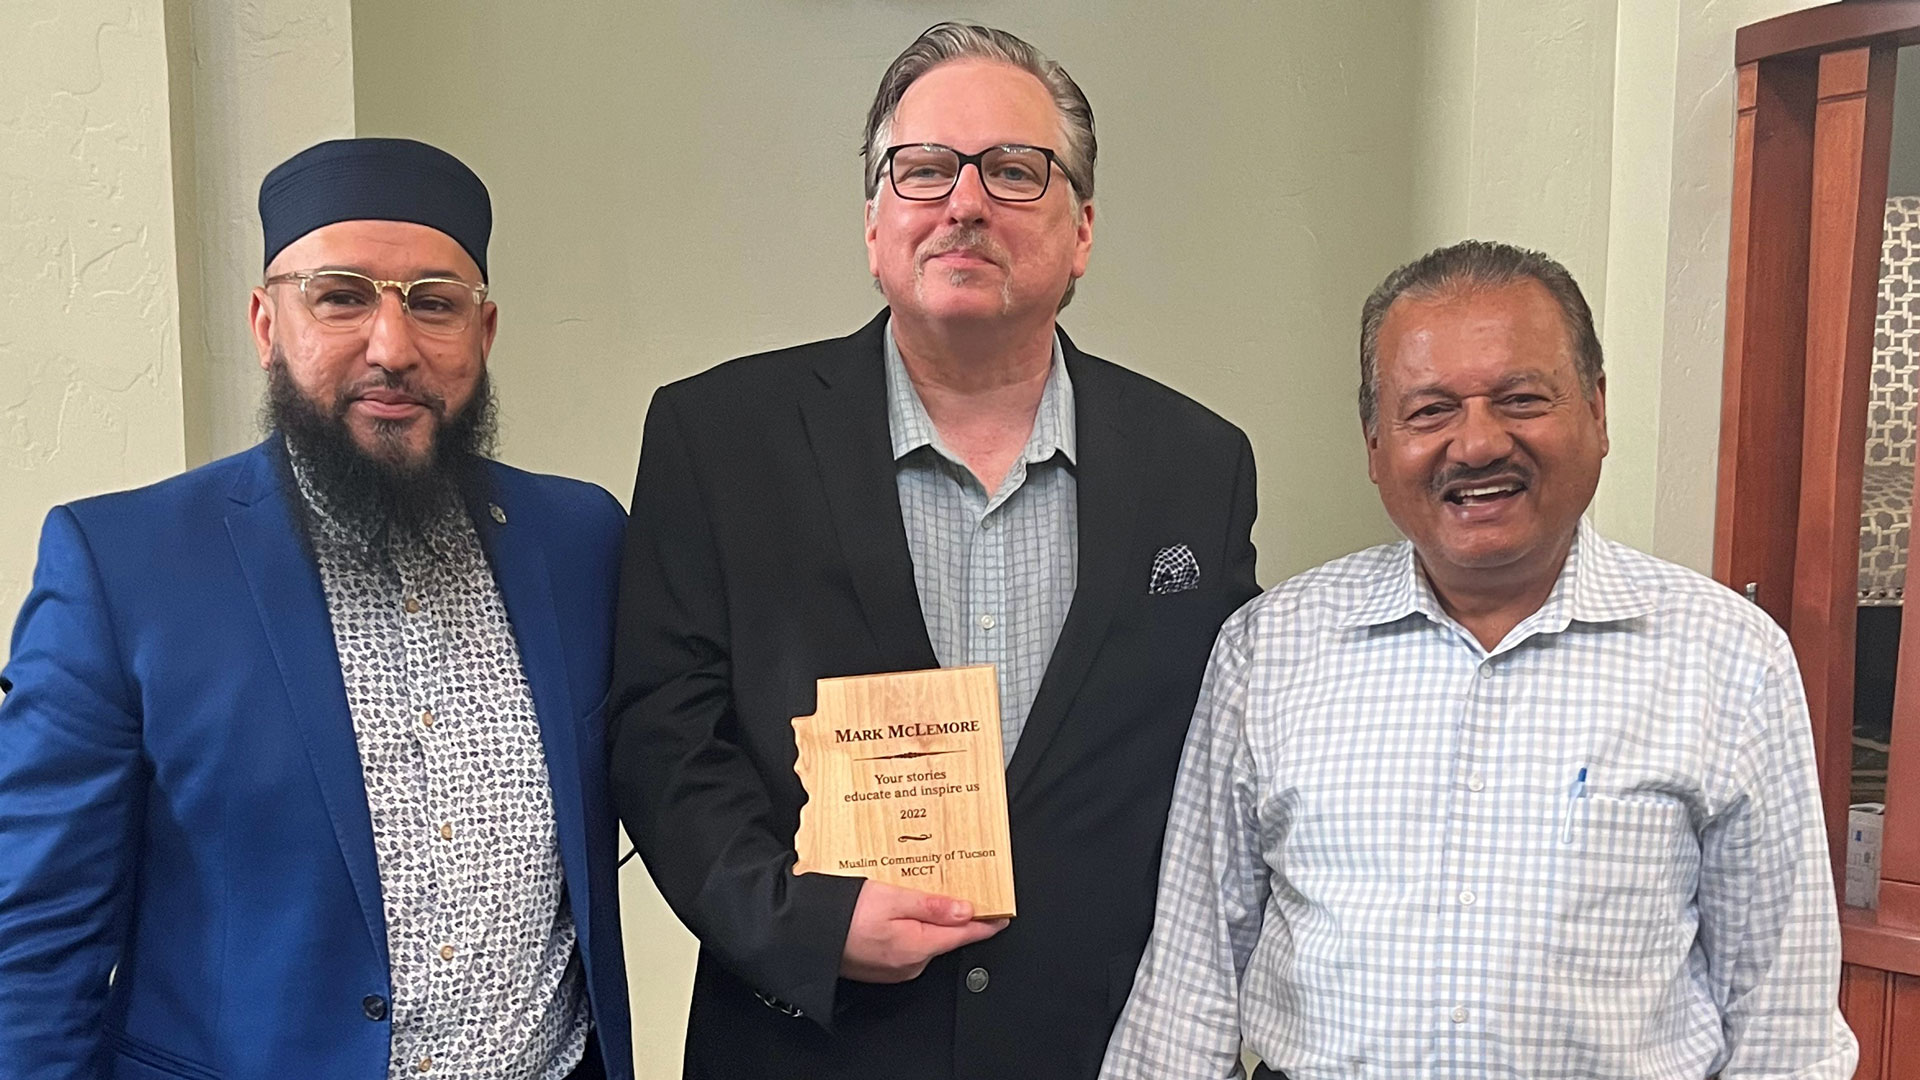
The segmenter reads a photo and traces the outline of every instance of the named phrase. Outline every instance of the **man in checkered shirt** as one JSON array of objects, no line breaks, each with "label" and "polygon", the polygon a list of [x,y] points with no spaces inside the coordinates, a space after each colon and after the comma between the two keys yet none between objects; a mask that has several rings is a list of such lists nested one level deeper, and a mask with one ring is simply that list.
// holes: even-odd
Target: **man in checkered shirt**
[{"label": "man in checkered shirt", "polygon": [[1214,650],[1186,746],[1166,836],[1154,932],[1103,1067],[1106,1080],[1184,1080],[1239,1076],[1243,1046],[1262,1061],[1255,1077],[1699,1078],[1852,1076],[1858,1049],[1838,1011],[1839,932],[1804,695],[1786,636],[1757,608],[1701,576],[1602,538],[1583,519],[1608,448],[1600,348],[1587,304],[1566,269],[1542,254],[1469,241],[1435,252],[1391,274],[1364,306],[1360,403],[1371,477],[1406,540],[1333,561],[1268,592],[1227,621]]}]

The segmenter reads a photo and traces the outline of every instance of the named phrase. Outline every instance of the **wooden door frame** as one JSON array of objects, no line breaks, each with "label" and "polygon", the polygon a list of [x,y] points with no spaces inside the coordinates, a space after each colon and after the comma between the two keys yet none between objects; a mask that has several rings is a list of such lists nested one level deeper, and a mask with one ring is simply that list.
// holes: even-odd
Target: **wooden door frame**
[{"label": "wooden door frame", "polygon": [[[1736,589],[1757,585],[1757,601],[1789,631],[1806,685],[1836,883],[1843,882],[1851,788],[1854,657],[1861,480],[1898,47],[1920,43],[1920,0],[1855,0],[1799,11],[1741,29],[1734,45],[1739,77],[1714,575]],[[1905,608],[1895,712],[1893,770],[1915,781],[1898,785],[1890,773],[1880,911],[1842,908],[1842,934],[1849,966],[1920,976],[1920,790],[1920,718],[1920,686],[1920,601]],[[1847,985],[1863,1006],[1872,998],[1850,967]]]}]

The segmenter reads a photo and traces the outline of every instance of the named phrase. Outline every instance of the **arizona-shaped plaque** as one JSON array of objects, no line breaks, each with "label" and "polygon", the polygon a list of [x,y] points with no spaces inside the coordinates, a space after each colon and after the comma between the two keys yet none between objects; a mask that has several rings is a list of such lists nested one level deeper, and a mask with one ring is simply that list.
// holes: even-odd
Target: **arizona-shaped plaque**
[{"label": "arizona-shaped plaque", "polygon": [[968,900],[980,919],[1013,917],[1015,906],[996,675],[992,665],[819,679],[816,713],[793,719],[798,756],[795,769],[809,796],[800,816],[794,873],[815,872],[861,877]]}]

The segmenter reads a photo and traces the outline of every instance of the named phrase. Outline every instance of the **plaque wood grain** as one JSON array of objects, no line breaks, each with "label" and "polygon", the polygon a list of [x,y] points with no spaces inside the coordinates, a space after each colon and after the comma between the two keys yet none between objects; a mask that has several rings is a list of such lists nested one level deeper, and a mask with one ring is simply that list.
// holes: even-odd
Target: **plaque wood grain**
[{"label": "plaque wood grain", "polygon": [[815,872],[860,877],[968,900],[981,920],[1016,914],[996,674],[992,665],[819,679],[815,714],[793,719],[797,752],[796,771],[809,796],[800,814],[794,873]]}]

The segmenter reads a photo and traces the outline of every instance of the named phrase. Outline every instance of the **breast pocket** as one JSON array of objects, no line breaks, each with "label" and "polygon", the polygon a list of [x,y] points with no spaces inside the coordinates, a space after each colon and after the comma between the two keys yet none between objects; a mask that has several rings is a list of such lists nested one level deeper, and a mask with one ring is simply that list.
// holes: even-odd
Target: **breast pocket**
[{"label": "breast pocket", "polygon": [[1670,971],[1683,954],[1689,923],[1687,908],[1698,866],[1698,848],[1685,804],[1652,793],[1622,797],[1591,794],[1578,800],[1564,830],[1556,830],[1549,963],[1555,977],[1607,981],[1637,981]]}]

